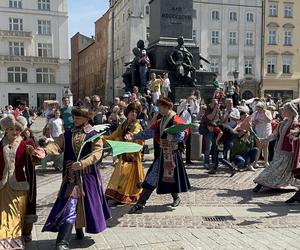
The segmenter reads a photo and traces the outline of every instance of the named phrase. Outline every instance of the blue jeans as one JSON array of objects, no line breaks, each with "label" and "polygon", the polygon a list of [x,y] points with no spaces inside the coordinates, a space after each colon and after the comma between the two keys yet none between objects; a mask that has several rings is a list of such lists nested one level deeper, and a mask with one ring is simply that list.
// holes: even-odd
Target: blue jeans
[{"label": "blue jeans", "polygon": [[245,168],[250,164],[254,162],[257,154],[259,150],[257,149],[259,148],[254,147],[248,151],[243,155],[236,155],[232,158],[232,162],[240,168]]},{"label": "blue jeans", "polygon": [[214,133],[212,132],[208,132],[205,136],[205,145],[204,160],[204,164],[209,164],[209,157],[212,146],[213,141],[213,137]]}]

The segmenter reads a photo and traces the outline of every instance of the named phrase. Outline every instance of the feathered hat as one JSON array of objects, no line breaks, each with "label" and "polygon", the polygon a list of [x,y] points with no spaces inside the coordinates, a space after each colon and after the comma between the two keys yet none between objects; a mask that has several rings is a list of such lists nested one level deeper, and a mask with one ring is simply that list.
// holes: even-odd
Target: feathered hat
[{"label": "feathered hat", "polygon": [[14,115],[11,114],[5,117],[0,120],[0,125],[3,131],[7,130],[9,128],[14,128],[14,127],[20,131],[23,132],[27,126],[27,121],[25,117],[21,116],[18,116],[16,119]]}]

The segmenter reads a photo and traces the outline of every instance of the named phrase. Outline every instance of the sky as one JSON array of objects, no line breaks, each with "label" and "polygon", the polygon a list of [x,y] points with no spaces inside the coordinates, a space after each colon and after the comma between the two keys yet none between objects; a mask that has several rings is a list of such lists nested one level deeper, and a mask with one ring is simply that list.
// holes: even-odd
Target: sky
[{"label": "sky", "polygon": [[109,0],[68,0],[69,22],[69,39],[78,32],[82,33],[83,35],[90,36],[94,35],[94,28],[95,30],[94,22],[104,14],[108,8],[109,4]]}]

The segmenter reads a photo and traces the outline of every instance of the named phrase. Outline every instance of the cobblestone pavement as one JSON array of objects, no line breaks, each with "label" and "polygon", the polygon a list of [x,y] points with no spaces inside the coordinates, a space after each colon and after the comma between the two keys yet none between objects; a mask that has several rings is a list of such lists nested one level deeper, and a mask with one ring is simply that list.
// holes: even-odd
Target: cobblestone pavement
[{"label": "cobblestone pavement", "polygon": [[[216,175],[208,175],[201,162],[197,162],[193,167],[186,167],[192,187],[190,192],[181,194],[182,204],[174,210],[170,206],[172,199],[170,195],[158,195],[154,192],[142,214],[127,215],[130,205],[122,206],[111,206],[113,217],[108,223],[109,229],[99,235],[87,235],[86,239],[82,241],[72,240],[71,245],[72,249],[299,249],[300,226],[299,205],[286,205],[282,202],[293,194],[266,190],[256,194],[251,191],[254,186],[253,180],[261,170],[254,172],[241,172],[232,177],[226,168],[221,167]],[[38,211],[39,219],[34,228],[33,235],[34,241],[26,246],[26,249],[38,249],[43,250],[54,249],[56,234],[52,233],[41,233],[41,229],[55,200],[61,179],[61,174],[52,170],[50,166],[46,171],[37,170],[38,178]],[[104,160],[104,167],[101,172],[105,187],[113,170],[110,157]],[[151,163],[152,155],[146,155],[145,172]]]}]

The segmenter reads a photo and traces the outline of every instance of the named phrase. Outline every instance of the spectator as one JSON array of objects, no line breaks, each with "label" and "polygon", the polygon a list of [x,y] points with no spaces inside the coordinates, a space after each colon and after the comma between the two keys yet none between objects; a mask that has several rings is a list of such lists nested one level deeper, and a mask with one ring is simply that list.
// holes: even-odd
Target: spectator
[{"label": "spectator", "polygon": [[141,83],[142,88],[145,88],[148,80],[147,79],[148,68],[150,68],[150,60],[147,54],[146,50],[142,50],[141,53],[141,55],[138,61],[139,67],[139,71],[140,75]]},{"label": "spectator", "polygon": [[230,153],[230,156],[233,168],[241,170],[246,169],[251,171],[255,171],[253,164],[254,163],[259,150],[257,149],[259,148],[254,147],[255,143],[255,138],[251,132],[241,129],[237,129],[238,134],[236,136],[233,141],[233,146]]},{"label": "spectator", "polygon": [[213,138],[214,134],[213,131],[209,131],[207,127],[210,122],[218,123],[219,121],[220,113],[218,101],[215,99],[211,99],[211,100],[206,110],[204,115],[202,116],[201,121],[199,128],[199,133],[205,136],[204,139],[205,144],[204,161],[204,167],[208,169],[209,167],[209,157],[212,146]]},{"label": "spectator", "polygon": [[50,133],[51,137],[54,139],[58,138],[60,135],[64,133],[64,124],[62,119],[60,118],[61,114],[59,110],[56,110],[54,114],[55,114],[55,117],[50,119],[49,121],[49,125]]},{"label": "spectator", "polygon": [[101,104],[101,100],[99,96],[98,95],[94,95],[93,97],[92,95],[91,102],[92,104],[91,111],[95,113],[94,114],[93,125],[97,125],[105,123],[107,120],[105,112],[106,113],[105,107]]},{"label": "spectator", "polygon": [[123,99],[122,100],[126,106],[127,107],[129,103],[129,99],[131,95],[132,94],[126,93],[123,95]]},{"label": "spectator", "polygon": [[[184,100],[181,105],[180,105],[177,113],[180,118],[184,121],[184,123],[188,124],[192,123],[192,111],[191,111],[189,102],[186,100]],[[185,142],[186,162],[187,165],[193,165],[193,163],[191,160],[191,133],[188,133],[188,135]]]},{"label": "spectator", "polygon": [[240,114],[238,110],[238,109],[233,107],[233,101],[231,98],[227,98],[225,101],[226,108],[225,109],[221,118],[221,122],[225,124],[226,125],[230,126],[231,128],[235,128],[239,119],[240,119]]},{"label": "spectator", "polygon": [[270,106],[275,106],[275,102],[272,100],[272,96],[269,94],[267,94],[265,100],[265,102],[267,107]]},{"label": "spectator", "polygon": [[171,92],[170,83],[169,76],[168,78],[168,74],[169,73],[165,72],[164,71],[161,85],[161,93],[164,97],[168,97],[170,92]]},{"label": "spectator", "polygon": [[[268,138],[272,133],[272,127],[271,123],[272,119],[272,115],[270,111],[265,109],[265,104],[262,102],[258,102],[256,105],[256,111],[252,114],[252,118],[253,120],[252,125],[253,125],[258,138],[263,140],[261,141],[257,140],[256,142],[258,147],[261,152],[262,149],[265,165],[266,167],[269,166],[268,157],[269,153],[268,150],[268,146],[269,142],[265,140],[264,139]],[[257,162],[260,156],[260,151],[257,156],[256,161]]]},{"label": "spectator", "polygon": [[246,103],[246,100],[244,99],[242,99],[238,108],[238,109],[240,112],[243,111],[248,114],[250,113],[250,110]]},{"label": "spectator", "polygon": [[60,110],[61,114],[61,117],[63,121],[64,126],[64,130],[66,131],[70,130],[73,126],[72,105],[71,107],[70,105],[69,98],[67,97],[63,97],[62,99],[63,103],[63,106]]},{"label": "spectator", "polygon": [[91,98],[88,96],[87,95],[84,99],[83,104],[84,107],[88,109],[90,109],[92,106],[91,102]]}]

